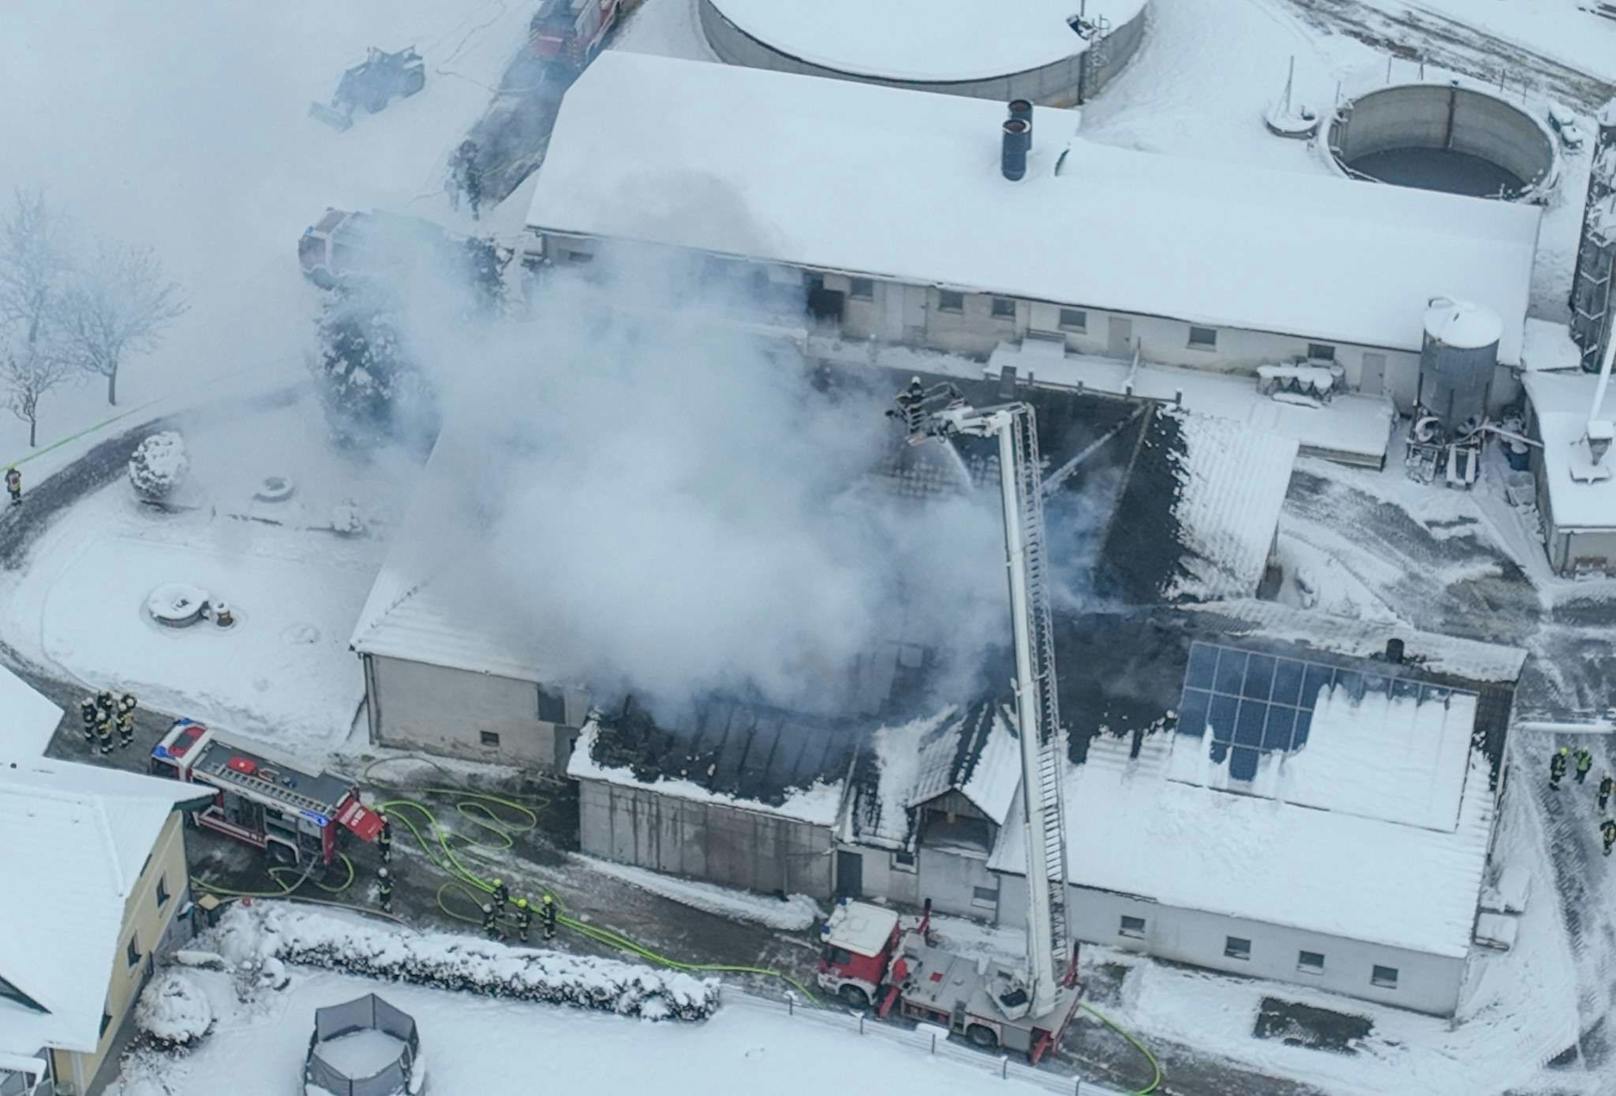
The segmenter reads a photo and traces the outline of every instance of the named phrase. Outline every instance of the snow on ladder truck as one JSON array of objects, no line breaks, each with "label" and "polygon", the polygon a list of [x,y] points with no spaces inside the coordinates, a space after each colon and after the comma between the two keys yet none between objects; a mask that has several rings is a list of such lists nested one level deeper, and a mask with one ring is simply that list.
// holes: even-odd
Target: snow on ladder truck
[{"label": "snow on ladder truck", "polygon": [[264,850],[273,861],[304,866],[313,858],[328,866],[337,857],[341,830],[347,830],[366,842],[374,840],[383,825],[381,815],[362,804],[354,784],[330,773],[311,774],[234,744],[203,723],[179,718],[152,751],[149,767],[153,774],[214,788],[214,797],[207,805],[188,812],[189,821]]},{"label": "snow on ladder truck", "polygon": [[848,1004],[944,1026],[981,1047],[1023,1051],[1035,1064],[1061,1037],[1077,1007],[1076,958],[1069,927],[1065,820],[1061,783],[1066,737],[1060,720],[1044,547],[1043,486],[1033,407],[1020,401],[976,410],[947,382],[927,388],[915,377],[889,414],[905,423],[911,445],[960,434],[997,439],[1006,555],[1015,650],[1014,715],[1022,762],[1021,792],[1028,879],[1027,953],[1024,969],[957,956],[932,945],[929,902],[920,923],[906,930],[895,912],[863,902],[840,902],[824,926],[817,983]]}]

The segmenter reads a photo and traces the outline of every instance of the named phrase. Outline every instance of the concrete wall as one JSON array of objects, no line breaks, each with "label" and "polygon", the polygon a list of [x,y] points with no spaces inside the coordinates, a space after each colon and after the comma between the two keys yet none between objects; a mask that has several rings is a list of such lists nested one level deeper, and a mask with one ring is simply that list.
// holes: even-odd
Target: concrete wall
[{"label": "concrete wall", "polygon": [[[65,1096],[88,1091],[103,1071],[110,1077],[118,1062],[109,1053],[153,969],[154,957],[166,954],[179,944],[187,929],[184,923],[175,924],[175,913],[189,902],[188,873],[180,813],[170,813],[143,871],[127,899],[119,942],[113,955],[105,1008],[110,1017],[94,1054],[53,1051],[53,1065],[57,1078],[57,1092]],[[132,940],[140,954],[137,963],[128,963],[128,948]],[[157,898],[160,882],[168,898],[160,904]],[[109,1078],[101,1075],[100,1084]]]},{"label": "concrete wall", "polygon": [[[918,82],[853,74],[803,61],[754,38],[731,23],[710,0],[700,0],[699,17],[707,42],[720,59],[730,64],[971,97],[1005,101],[1022,97],[1044,105],[1064,107],[1077,104],[1084,75],[1079,67],[1087,63],[1086,83],[1081,90],[1090,99],[1122,71],[1143,40],[1148,7],[1144,4],[1133,18],[1111,30],[1098,61],[1090,60],[1087,50],[1046,66],[989,79],[940,82]],[[1083,42],[1073,33],[1074,49]]]},{"label": "concrete wall", "polygon": [[[532,767],[552,772],[563,772],[589,704],[581,690],[556,687],[545,690],[562,698],[565,723],[539,720],[540,686],[530,681],[387,657],[363,655],[371,741],[387,746]],[[484,734],[497,736],[497,742],[484,742]]]},{"label": "concrete wall", "polygon": [[[1073,936],[1079,941],[1106,945],[1214,970],[1295,984],[1447,1017],[1456,1009],[1466,961],[1155,903],[1146,899],[1075,886],[1071,887]],[[1023,875],[1004,875],[1000,899],[1001,923],[1019,928],[1025,925],[1026,881]],[[1302,949],[1325,955],[1323,972],[1313,973],[1298,970],[1298,954]],[[1398,970],[1397,988],[1376,987],[1371,980],[1376,964]],[[1230,936],[1250,940],[1250,958],[1241,960],[1224,954]],[[1123,915],[1145,920],[1142,936],[1124,935],[1121,929]]]},{"label": "concrete wall", "polygon": [[586,854],[667,873],[765,893],[782,891],[829,899],[833,888],[833,841],[830,828],[720,803],[699,802],[663,795],[654,791],[586,779],[580,781],[580,845]]}]

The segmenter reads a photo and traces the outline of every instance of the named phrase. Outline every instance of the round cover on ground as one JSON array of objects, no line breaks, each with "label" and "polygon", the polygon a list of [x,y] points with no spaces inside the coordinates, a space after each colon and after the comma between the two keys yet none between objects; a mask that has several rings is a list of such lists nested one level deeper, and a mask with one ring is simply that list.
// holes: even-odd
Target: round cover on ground
[{"label": "round cover on ground", "polygon": [[147,611],[157,622],[170,627],[183,627],[193,624],[201,619],[209,599],[209,593],[202,588],[183,583],[169,583],[158,587],[149,595],[146,605]]},{"label": "round cover on ground", "polygon": [[283,501],[291,496],[295,489],[295,484],[290,478],[278,475],[271,475],[263,478],[254,493],[254,497],[260,501],[271,502]]},{"label": "round cover on ground", "polygon": [[305,1064],[305,1092],[310,1096],[328,1093],[338,1096],[390,1096],[419,1090],[417,1071],[420,1050],[418,1033],[413,1018],[373,993],[347,1002],[316,1010],[314,1027]]}]

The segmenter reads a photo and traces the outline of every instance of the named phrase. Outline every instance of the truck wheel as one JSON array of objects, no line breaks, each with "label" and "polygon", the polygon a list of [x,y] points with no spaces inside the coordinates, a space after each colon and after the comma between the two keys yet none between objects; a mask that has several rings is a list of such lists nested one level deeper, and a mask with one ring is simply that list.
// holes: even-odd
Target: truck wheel
[{"label": "truck wheel", "polygon": [[966,1031],[966,1035],[970,1042],[982,1049],[993,1049],[997,1047],[999,1042],[997,1035],[992,1029],[980,1024],[971,1024]]},{"label": "truck wheel", "polygon": [[405,76],[402,93],[406,97],[414,95],[423,89],[425,81],[424,68],[409,71]]},{"label": "truck wheel", "polygon": [[278,842],[270,842],[266,850],[270,859],[276,864],[282,866],[291,866],[296,864],[296,856],[292,849],[285,845]]},{"label": "truck wheel", "polygon": [[870,1001],[868,994],[860,987],[851,983],[847,983],[838,988],[837,994],[839,999],[850,1008],[860,1010],[869,1009]]}]

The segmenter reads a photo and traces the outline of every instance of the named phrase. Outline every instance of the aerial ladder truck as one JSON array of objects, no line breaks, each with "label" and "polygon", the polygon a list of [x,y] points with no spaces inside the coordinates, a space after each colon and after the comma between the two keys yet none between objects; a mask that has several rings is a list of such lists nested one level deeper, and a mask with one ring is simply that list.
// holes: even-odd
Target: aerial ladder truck
[{"label": "aerial ladder truck", "polygon": [[1012,714],[1020,745],[1022,826],[1026,855],[1028,908],[1025,969],[966,958],[933,946],[928,913],[909,929],[892,910],[860,902],[841,902],[824,925],[817,983],[850,1005],[940,1025],[982,1047],[1024,1051],[1034,1063],[1058,1041],[1077,1007],[1076,962],[1069,925],[1066,843],[1062,782],[1066,737],[1060,719],[1044,541],[1042,474],[1033,407],[1021,401],[974,409],[949,382],[928,387],[915,377],[888,414],[902,421],[912,445],[967,435],[997,440],[1015,667]]}]

